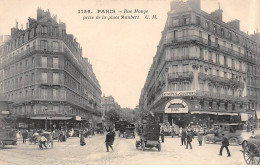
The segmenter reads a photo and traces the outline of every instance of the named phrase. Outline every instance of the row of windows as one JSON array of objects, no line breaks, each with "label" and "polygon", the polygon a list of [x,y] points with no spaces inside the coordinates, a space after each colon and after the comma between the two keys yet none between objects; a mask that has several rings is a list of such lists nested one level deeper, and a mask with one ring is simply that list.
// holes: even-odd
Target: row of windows
[{"label": "row of windows", "polygon": [[196,24],[203,27],[208,30],[212,30],[214,33],[219,35],[227,39],[237,43],[244,46],[257,53],[257,50],[260,51],[260,46],[251,40],[245,37],[243,37],[235,32],[228,30],[220,25],[219,25],[216,23],[211,23],[210,21],[203,18],[203,20],[204,24],[202,24],[200,16],[196,16]]},{"label": "row of windows", "polygon": [[237,89],[227,86],[221,85],[223,86],[219,85],[211,85],[207,84],[204,82],[200,82],[199,85],[201,91],[208,91],[212,93],[227,95],[230,95],[238,97],[242,97],[242,89]]},{"label": "row of windows", "polygon": [[[234,111],[236,110],[243,109],[243,105],[240,104],[238,107],[240,109],[236,109],[236,105],[235,104],[231,104],[231,108],[230,110]],[[221,103],[220,102],[216,102],[215,110],[220,110],[221,106]],[[203,109],[207,106],[205,106],[205,102],[202,100],[199,102],[201,109]],[[209,110],[210,109],[214,109],[213,102],[214,101],[210,101],[208,105]],[[227,110],[228,110],[228,103],[224,103],[224,109]]]}]

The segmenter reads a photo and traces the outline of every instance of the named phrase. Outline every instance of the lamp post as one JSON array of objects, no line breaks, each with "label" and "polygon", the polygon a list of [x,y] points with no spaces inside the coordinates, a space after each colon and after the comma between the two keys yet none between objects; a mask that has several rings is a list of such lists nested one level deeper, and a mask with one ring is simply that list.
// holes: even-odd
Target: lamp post
[{"label": "lamp post", "polygon": [[46,115],[45,124],[45,130],[47,130],[47,108],[48,110],[47,106],[44,107],[45,117]]}]

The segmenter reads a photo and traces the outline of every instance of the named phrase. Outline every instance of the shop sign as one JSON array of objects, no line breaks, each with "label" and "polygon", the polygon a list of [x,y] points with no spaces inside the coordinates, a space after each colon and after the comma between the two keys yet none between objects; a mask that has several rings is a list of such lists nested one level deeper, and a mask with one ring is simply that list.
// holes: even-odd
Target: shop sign
[{"label": "shop sign", "polygon": [[8,115],[9,113],[10,115],[9,111],[3,111],[0,113]]},{"label": "shop sign", "polygon": [[170,101],[166,104],[165,109],[165,113],[188,113],[188,106],[186,102],[180,99],[174,99]]},{"label": "shop sign", "polygon": [[76,116],[76,121],[81,121],[81,117],[80,116]]},{"label": "shop sign", "polygon": [[193,91],[175,91],[167,92],[163,92],[163,97],[170,97],[185,96],[191,96],[196,95],[196,91],[195,90]]}]

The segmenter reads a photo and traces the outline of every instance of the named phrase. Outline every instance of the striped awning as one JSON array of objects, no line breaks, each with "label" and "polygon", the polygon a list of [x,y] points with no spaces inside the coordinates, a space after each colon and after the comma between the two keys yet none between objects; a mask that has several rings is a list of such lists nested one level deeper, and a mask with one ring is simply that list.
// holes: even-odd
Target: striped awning
[{"label": "striped awning", "polygon": [[237,116],[238,114],[238,113],[224,112],[217,112],[203,111],[191,111],[191,114],[205,114],[220,115],[224,115]]},{"label": "striped awning", "polygon": [[[73,118],[71,117],[61,116],[57,116],[49,117],[48,115],[47,120],[68,120]],[[43,116],[33,116],[35,117],[30,117],[30,119],[40,120],[44,120],[47,118]]]}]

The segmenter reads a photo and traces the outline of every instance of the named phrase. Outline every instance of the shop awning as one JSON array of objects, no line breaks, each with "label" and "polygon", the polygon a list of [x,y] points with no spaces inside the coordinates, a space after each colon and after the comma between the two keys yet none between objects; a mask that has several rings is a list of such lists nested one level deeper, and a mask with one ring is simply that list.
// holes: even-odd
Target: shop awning
[{"label": "shop awning", "polygon": [[218,115],[225,115],[238,116],[238,113],[234,113],[222,112],[218,112]]},{"label": "shop awning", "polygon": [[[73,118],[71,117],[61,116],[57,116],[49,117],[48,115],[47,120],[68,120]],[[47,118],[43,116],[36,116],[34,117],[30,117],[30,119],[40,120],[44,120]]]},{"label": "shop awning", "polygon": [[203,111],[191,111],[191,114],[208,114],[217,115],[219,113],[215,112]]},{"label": "shop awning", "polygon": [[260,111],[256,111],[257,118],[260,119]]},{"label": "shop awning", "polygon": [[220,115],[227,115],[236,116],[239,114],[237,113],[220,112],[216,112],[204,111],[191,111],[191,114],[205,114]]}]

